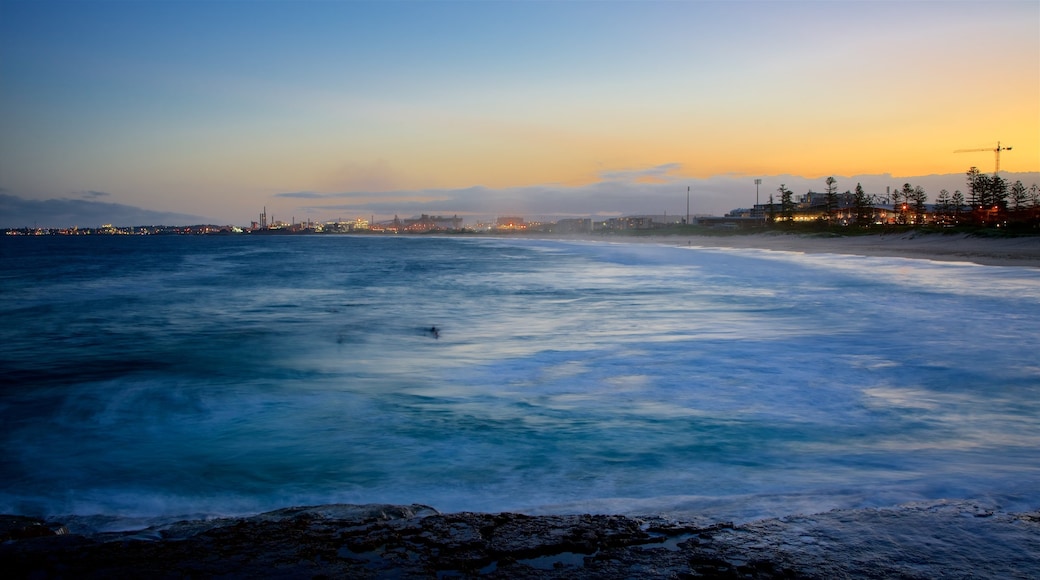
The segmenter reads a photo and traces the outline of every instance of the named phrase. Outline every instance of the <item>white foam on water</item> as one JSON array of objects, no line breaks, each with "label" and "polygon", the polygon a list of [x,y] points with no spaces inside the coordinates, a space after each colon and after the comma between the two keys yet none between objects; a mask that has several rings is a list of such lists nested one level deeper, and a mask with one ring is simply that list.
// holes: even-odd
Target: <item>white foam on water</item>
[{"label": "white foam on water", "polygon": [[313,237],[162,246],[136,264],[41,286],[34,270],[17,271],[0,302],[7,325],[0,332],[0,356],[23,377],[0,396],[7,459],[0,469],[0,512],[158,517],[187,514],[238,515],[300,503],[422,503],[447,511],[668,513],[748,521],[760,517],[951,498],[981,498],[1016,506],[1040,504],[1040,371],[1035,363],[1040,315],[1040,275],[1035,270],[855,256],[525,240]]}]

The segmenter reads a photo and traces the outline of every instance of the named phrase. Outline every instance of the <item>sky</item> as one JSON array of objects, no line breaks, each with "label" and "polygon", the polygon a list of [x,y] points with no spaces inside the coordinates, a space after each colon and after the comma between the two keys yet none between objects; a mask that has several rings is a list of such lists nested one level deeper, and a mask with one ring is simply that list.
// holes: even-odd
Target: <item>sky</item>
[{"label": "sky", "polygon": [[874,194],[910,181],[935,198],[940,189],[965,189],[963,173],[971,166],[993,172],[998,141],[1002,176],[1030,185],[1040,178],[1040,1],[818,1],[726,2],[524,1],[154,0],[0,0],[0,227],[207,222],[247,225],[266,207],[269,218],[286,221],[457,215],[469,222],[498,215],[569,217],[685,213],[688,187],[692,214],[719,214],[755,203],[768,197],[783,183],[797,194],[823,189],[826,176],[835,176],[840,192],[861,183]]}]

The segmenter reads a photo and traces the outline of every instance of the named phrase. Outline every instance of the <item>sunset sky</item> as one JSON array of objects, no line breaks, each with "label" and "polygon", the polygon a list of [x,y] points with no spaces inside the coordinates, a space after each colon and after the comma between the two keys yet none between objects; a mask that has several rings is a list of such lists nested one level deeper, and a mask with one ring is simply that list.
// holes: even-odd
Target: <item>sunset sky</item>
[{"label": "sunset sky", "polygon": [[952,153],[958,149],[1012,146],[1000,159],[1002,173],[1032,185],[1040,170],[1040,1],[993,2],[738,2],[491,2],[158,0],[154,1],[0,1],[0,226],[67,225],[96,226],[106,211],[128,219],[193,219],[248,225],[264,206],[277,219],[382,218],[426,213],[492,217],[497,214],[560,215],[684,212],[687,186],[693,191],[693,212],[719,214],[755,202],[754,178],[763,178],[762,200],[784,182],[797,193],[823,188],[823,177],[834,175],[842,192],[862,180],[869,190],[920,182],[934,201],[939,188],[964,189],[963,172],[972,165],[993,172],[993,152]]}]

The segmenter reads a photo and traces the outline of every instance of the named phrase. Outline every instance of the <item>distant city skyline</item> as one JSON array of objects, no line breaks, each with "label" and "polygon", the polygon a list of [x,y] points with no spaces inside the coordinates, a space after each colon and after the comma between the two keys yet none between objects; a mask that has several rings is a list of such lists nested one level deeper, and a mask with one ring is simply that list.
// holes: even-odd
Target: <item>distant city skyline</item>
[{"label": "distant city skyline", "polygon": [[837,177],[839,191],[921,185],[933,200],[940,189],[965,190],[963,174],[971,165],[992,173],[994,154],[954,150],[1013,146],[1001,156],[1001,175],[1031,185],[1040,179],[1040,2],[363,2],[162,2],[0,0],[0,227],[160,223],[248,224],[264,208],[278,219],[316,220],[451,214],[473,219],[510,215],[569,217],[685,213],[686,188],[691,188],[691,213],[716,214],[753,205],[757,178],[763,204],[781,183],[797,192],[821,190],[826,176]]},{"label": "distant city skyline", "polygon": [[[106,196],[92,195],[87,199],[28,200],[0,192],[0,228],[39,228],[98,227],[107,223],[122,227],[149,225],[185,226],[203,224],[248,226],[266,211],[268,222],[299,223],[310,221],[319,223],[357,219],[389,221],[395,217],[416,218],[423,214],[461,217],[466,225],[493,221],[497,217],[514,215],[536,220],[576,218],[607,219],[613,217],[640,215],[664,215],[685,216],[686,189],[679,191],[675,185],[634,186],[614,183],[589,186],[585,195],[558,195],[555,189],[519,189],[509,198],[500,192],[496,199],[513,199],[516,207],[556,207],[557,212],[507,211],[485,213],[479,199],[482,189],[438,192],[444,199],[415,202],[396,199],[374,200],[365,205],[345,204],[339,210],[335,204],[336,194],[294,194],[287,196],[314,202],[334,202],[328,205],[299,206],[297,213],[275,214],[265,205],[232,220],[212,219],[202,215],[155,211],[103,201]],[[700,180],[693,186],[691,216],[722,215],[734,209],[751,208],[757,202],[753,180],[723,176],[712,180]],[[868,194],[883,194],[900,189],[904,183],[922,187],[928,196],[928,202],[933,204],[941,190],[969,192],[962,174],[948,174],[902,178],[886,175],[837,178],[838,193],[854,190],[860,184]],[[827,186],[824,179],[813,180],[792,176],[772,176],[759,186],[758,201],[766,205],[771,196],[778,201],[777,188],[784,185],[799,195],[812,191],[823,192]],[[719,194],[737,204],[716,211],[706,210],[701,198],[704,192]],[[1040,172],[1010,173],[1001,171],[1001,176],[1011,184],[1018,180],[1027,187],[1040,183]],[[604,205],[598,208],[580,206],[591,198]]]},{"label": "distant city skyline", "polygon": [[[92,227],[111,224],[121,227],[162,224],[176,226],[207,224],[247,226],[265,211],[270,223],[326,222],[358,219],[388,221],[394,217],[415,218],[423,214],[461,217],[467,225],[511,215],[548,220],[579,218],[603,219],[629,215],[685,215],[686,190],[684,184],[691,183],[691,215],[722,215],[734,209],[750,208],[757,202],[766,204],[771,196],[777,199],[777,189],[781,184],[800,195],[810,191],[823,192],[826,187],[825,180],[786,175],[763,178],[756,197],[754,180],[730,176],[665,184],[634,184],[630,182],[608,182],[571,188],[573,195],[566,195],[566,188],[540,187],[498,191],[476,188],[454,191],[425,192],[427,196],[421,202],[389,194],[360,202],[355,194],[290,193],[282,196],[300,200],[295,212],[275,215],[266,204],[229,221],[198,214],[156,211],[107,201],[108,196],[99,192],[87,192],[80,198],[29,200],[0,191],[0,228],[39,227],[43,228]],[[968,192],[963,173],[902,178],[885,174],[837,178],[838,192],[843,193],[861,185],[870,194],[885,194],[889,189],[898,190],[905,183],[923,187],[931,203],[942,190]],[[1011,184],[1018,180],[1028,187],[1040,183],[1040,172],[1007,173],[1001,170],[1001,176]],[[493,211],[493,205],[526,208],[513,211]],[[713,201],[719,209],[709,209],[706,200]],[[720,206],[718,200],[735,203],[727,207]],[[599,203],[599,208],[582,204]]]}]

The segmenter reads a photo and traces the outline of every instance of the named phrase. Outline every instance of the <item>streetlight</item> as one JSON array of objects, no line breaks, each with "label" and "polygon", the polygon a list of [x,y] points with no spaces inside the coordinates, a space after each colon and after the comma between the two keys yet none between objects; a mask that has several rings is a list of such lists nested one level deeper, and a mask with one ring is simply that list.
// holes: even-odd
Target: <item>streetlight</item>
[{"label": "streetlight", "polygon": [[756,186],[756,206],[759,205],[759,187],[763,180],[759,179],[755,179],[754,182]]}]

